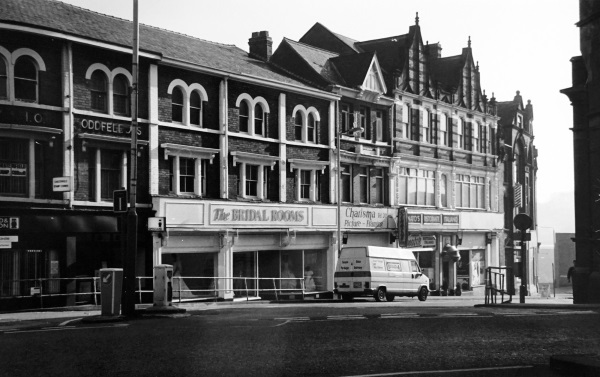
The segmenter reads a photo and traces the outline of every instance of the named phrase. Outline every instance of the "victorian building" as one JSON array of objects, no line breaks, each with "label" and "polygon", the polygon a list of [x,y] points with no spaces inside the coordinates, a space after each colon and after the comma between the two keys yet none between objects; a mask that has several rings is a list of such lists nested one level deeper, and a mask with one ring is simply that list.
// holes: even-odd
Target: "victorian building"
[{"label": "victorian building", "polygon": [[[499,265],[503,251],[500,241],[503,231],[503,206],[502,165],[498,157],[497,118],[495,99],[487,99],[480,87],[479,66],[474,62],[470,40],[460,55],[442,57],[440,44],[424,44],[417,16],[415,25],[410,27],[408,33],[369,41],[357,41],[336,33],[317,23],[297,42],[285,38],[273,56],[271,62],[311,84],[341,96],[337,110],[340,145],[341,204],[342,214],[355,206],[370,207],[382,205],[398,209],[398,216],[393,217],[399,226],[398,245],[412,248],[432,282],[430,289],[436,291],[473,290],[483,293],[485,267]],[[381,175],[386,199],[380,202],[374,201],[372,196],[358,196],[361,182],[371,182],[371,188],[379,189],[371,178]],[[364,229],[355,229],[342,221],[349,245],[365,243]],[[355,140],[346,133],[351,129]],[[385,245],[386,239],[377,240]]]},{"label": "victorian building", "polygon": [[[512,101],[500,101],[497,105],[499,119],[499,126],[504,141],[503,150],[505,160],[504,179],[504,214],[505,232],[504,236],[505,252],[502,256],[501,264],[510,267],[515,277],[522,279],[524,255],[522,255],[521,232],[514,226],[514,219],[517,214],[525,214],[531,218],[532,223],[529,240],[525,241],[525,248],[527,252],[526,273],[528,292],[534,287],[539,263],[538,257],[537,218],[536,197],[537,157],[538,151],[534,145],[533,120],[533,107],[530,100],[525,106],[518,90]],[[510,289],[514,291],[520,284],[515,285],[514,280],[508,282]]]},{"label": "victorian building", "polygon": [[[138,243],[136,276],[151,277],[153,266],[165,263],[175,265],[174,289],[179,297],[232,299],[270,296],[300,290],[317,295],[331,295],[336,261],[342,245],[410,246],[432,280],[432,290],[461,289],[482,291],[484,267],[500,265],[503,208],[502,165],[498,163],[496,104],[480,91],[479,67],[473,61],[470,43],[458,56],[442,57],[440,44],[424,45],[418,21],[407,34],[359,43],[316,24],[297,42],[285,38],[274,53],[268,31],[254,32],[249,40],[249,53],[234,46],[210,42],[141,24],[140,29],[138,168]],[[29,297],[32,292],[72,294],[84,290],[76,277],[93,277],[101,267],[121,267],[122,236],[119,215],[113,213],[113,191],[129,186],[130,110],[132,23],[59,2],[44,0],[7,0],[0,3],[0,222],[2,297]],[[140,279],[140,287],[151,290],[152,279]]]}]

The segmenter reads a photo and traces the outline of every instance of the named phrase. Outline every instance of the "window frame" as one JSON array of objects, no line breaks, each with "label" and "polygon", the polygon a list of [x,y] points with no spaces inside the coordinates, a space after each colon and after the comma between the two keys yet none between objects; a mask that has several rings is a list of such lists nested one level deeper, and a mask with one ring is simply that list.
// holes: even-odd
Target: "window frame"
[{"label": "window frame", "polygon": [[[170,186],[169,191],[176,195],[194,195],[204,197],[207,195],[206,186],[206,171],[208,163],[213,164],[214,157],[220,151],[216,149],[169,143],[164,143],[160,145],[164,152],[164,158],[170,161],[169,169],[170,173]],[[180,185],[180,158],[194,159],[194,179],[193,192],[186,191],[182,191]]]},{"label": "window frame", "polygon": [[436,187],[436,175],[434,170],[424,169],[419,169],[407,167],[401,167],[398,176],[398,194],[399,204],[432,207],[436,205],[435,201]]},{"label": "window frame", "polygon": [[[331,166],[329,161],[308,160],[300,159],[288,159],[290,172],[294,172],[295,187],[294,200],[301,202],[319,202],[322,196],[320,184],[322,175],[324,174],[325,168]],[[303,183],[303,179],[305,174],[308,174],[310,178],[308,183]],[[308,187],[308,197],[304,196],[302,190],[303,187]]]},{"label": "window frame", "polygon": [[[90,108],[94,111],[104,113],[108,113],[108,78],[106,75],[106,73],[101,70],[96,70],[91,74],[90,81]],[[100,101],[102,99],[103,107],[96,106]],[[103,80],[103,85],[100,85],[99,78]],[[101,90],[101,86],[104,86],[103,90]]]},{"label": "window frame", "polygon": [[[253,153],[238,151],[231,151],[230,153],[233,158],[233,166],[235,167],[239,166],[238,171],[238,195],[242,198],[246,198],[262,200],[268,200],[269,195],[268,186],[270,176],[269,171],[273,171],[275,164],[279,162],[279,157],[255,154]],[[254,165],[259,166],[257,180],[257,195],[255,196],[246,194],[246,165]]]},{"label": "window frame", "polygon": [[[235,104],[238,109],[238,132],[247,134],[251,136],[268,137],[269,133],[269,119],[270,109],[266,100],[260,96],[253,98],[248,93],[243,93],[238,96]],[[247,130],[242,128],[242,124],[245,123],[245,114],[240,116],[240,107],[245,100],[249,113],[248,115]],[[258,113],[256,110],[259,105],[262,117],[257,117]],[[259,132],[256,131],[260,128]]]},{"label": "window frame", "polygon": [[[19,102],[38,103],[39,101],[39,69],[34,58],[28,55],[23,55],[16,58],[13,66],[14,78],[13,76],[14,96],[14,100]],[[35,77],[19,76],[17,74],[18,68],[20,67],[19,63],[25,61],[30,64],[34,74],[32,75]],[[27,87],[28,85],[32,85],[34,94],[33,93],[33,98],[19,98],[17,94],[18,90],[23,90],[23,86]],[[26,89],[25,92],[29,92]]]},{"label": "window frame", "polygon": [[[127,78],[124,74],[120,73],[114,76],[113,81],[112,102],[113,100],[113,111],[114,115],[125,116],[131,116],[131,108],[129,88],[130,82],[127,81]],[[119,93],[116,88],[119,86],[115,84],[118,83],[124,85],[125,93]],[[121,107],[125,108],[123,112],[117,109]]]}]

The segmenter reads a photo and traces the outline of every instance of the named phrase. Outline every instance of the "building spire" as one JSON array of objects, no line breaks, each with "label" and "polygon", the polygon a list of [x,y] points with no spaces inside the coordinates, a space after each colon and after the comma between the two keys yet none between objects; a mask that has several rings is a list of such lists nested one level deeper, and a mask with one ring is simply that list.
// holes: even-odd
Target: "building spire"
[{"label": "building spire", "polygon": [[419,19],[418,12],[416,12],[415,23],[415,25],[419,25]]},{"label": "building spire", "polygon": [[468,40],[468,48],[471,48],[471,38],[469,35]]}]

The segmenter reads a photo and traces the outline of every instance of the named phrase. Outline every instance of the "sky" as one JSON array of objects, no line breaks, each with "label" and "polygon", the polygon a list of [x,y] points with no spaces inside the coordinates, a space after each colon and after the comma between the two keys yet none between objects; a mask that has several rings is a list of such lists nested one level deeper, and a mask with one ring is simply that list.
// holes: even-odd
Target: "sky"
[{"label": "sky", "polygon": [[[471,37],[474,60],[479,62],[481,86],[489,97],[494,94],[498,101],[511,101],[519,89],[525,103],[530,99],[534,112],[533,130],[535,136],[534,143],[539,151],[537,183],[538,226],[553,228],[558,233],[574,233],[572,120],[572,110],[569,99],[558,91],[571,86],[571,58],[579,54],[578,0],[342,0],[305,0],[296,2],[276,0],[224,0],[210,1],[188,0],[139,0],[139,22],[214,42],[235,45],[248,52],[248,40],[253,32],[266,30],[272,38],[274,52],[284,37],[297,41],[318,21],[333,32],[361,41],[406,34],[410,26],[414,24],[417,11],[424,41],[441,43],[443,56],[459,55]],[[65,2],[98,12],[129,20],[133,19],[133,0],[62,0]]]}]

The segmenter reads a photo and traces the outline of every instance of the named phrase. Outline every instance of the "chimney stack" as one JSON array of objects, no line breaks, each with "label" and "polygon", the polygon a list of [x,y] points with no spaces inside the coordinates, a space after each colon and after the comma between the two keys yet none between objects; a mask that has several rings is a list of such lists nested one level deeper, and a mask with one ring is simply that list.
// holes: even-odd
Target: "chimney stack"
[{"label": "chimney stack", "polygon": [[268,31],[262,31],[258,32],[253,32],[252,36],[249,40],[249,53],[253,56],[265,61],[269,60],[272,54],[272,40],[269,36]]}]

